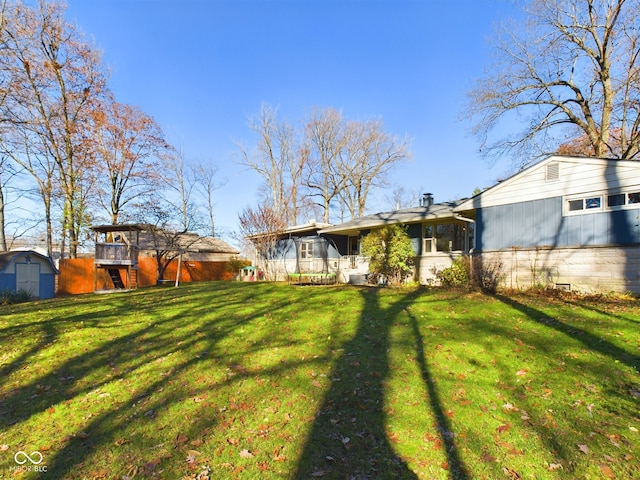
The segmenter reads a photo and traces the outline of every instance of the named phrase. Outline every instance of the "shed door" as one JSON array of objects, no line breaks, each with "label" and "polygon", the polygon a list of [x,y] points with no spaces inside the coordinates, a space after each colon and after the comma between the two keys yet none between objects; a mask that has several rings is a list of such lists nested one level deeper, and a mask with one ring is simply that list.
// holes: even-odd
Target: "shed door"
[{"label": "shed door", "polygon": [[39,297],[39,288],[40,264],[36,263],[15,263],[16,273],[16,286],[17,290],[21,289],[29,292],[34,297]]}]

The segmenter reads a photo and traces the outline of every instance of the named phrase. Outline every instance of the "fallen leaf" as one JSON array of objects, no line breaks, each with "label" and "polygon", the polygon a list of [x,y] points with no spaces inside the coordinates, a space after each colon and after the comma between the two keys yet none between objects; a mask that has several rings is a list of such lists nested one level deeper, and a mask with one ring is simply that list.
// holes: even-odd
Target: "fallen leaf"
[{"label": "fallen leaf", "polygon": [[483,461],[488,462],[495,462],[496,460],[496,458],[489,454],[484,454],[481,458]]},{"label": "fallen leaf", "polygon": [[560,464],[556,463],[550,463],[549,466],[548,470],[550,471],[554,471],[562,469],[564,467]]},{"label": "fallen leaf", "polygon": [[507,467],[503,467],[503,472],[509,476],[512,480],[521,480],[522,478],[516,471],[512,469]]},{"label": "fallen leaf", "polygon": [[161,458],[156,458],[147,463],[143,465],[143,469],[148,473],[152,473],[155,469],[157,465],[161,463]]},{"label": "fallen leaf", "polygon": [[611,479],[616,479],[615,474],[609,466],[600,464],[602,465],[599,465],[601,473],[602,473],[604,477]]},{"label": "fallen leaf", "polygon": [[579,450],[584,453],[587,454],[589,453],[589,449],[587,445],[585,444],[579,444],[577,445]]},{"label": "fallen leaf", "polygon": [[188,437],[185,435],[181,433],[179,433],[176,437],[175,441],[177,445],[178,444],[183,444],[187,442],[188,441]]},{"label": "fallen leaf", "polygon": [[528,371],[524,369],[521,369],[516,372],[516,375],[522,377],[527,375]]},{"label": "fallen leaf", "polygon": [[109,474],[109,470],[105,469],[101,469],[103,470],[95,471],[90,473],[90,478],[93,479],[102,479],[106,478]]},{"label": "fallen leaf", "polygon": [[497,427],[496,430],[499,433],[503,433],[509,430],[510,430],[511,426],[508,422]]},{"label": "fallen leaf", "polygon": [[249,450],[245,449],[244,449],[240,451],[239,454],[241,458],[253,458],[254,456]]},{"label": "fallen leaf", "polygon": [[10,446],[6,444],[2,444],[1,446],[0,444],[0,451],[5,451],[9,450]]}]

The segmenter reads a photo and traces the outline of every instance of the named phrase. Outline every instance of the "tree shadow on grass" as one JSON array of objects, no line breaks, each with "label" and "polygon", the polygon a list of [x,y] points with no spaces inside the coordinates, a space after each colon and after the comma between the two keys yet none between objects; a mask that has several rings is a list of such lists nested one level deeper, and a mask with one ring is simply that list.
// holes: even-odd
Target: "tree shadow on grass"
[{"label": "tree shadow on grass", "polygon": [[583,329],[564,323],[558,319],[552,318],[544,312],[520,302],[515,299],[501,295],[495,295],[496,299],[522,313],[532,320],[540,324],[553,329],[573,339],[580,341],[586,348],[603,355],[607,356],[628,366],[640,371],[640,356],[631,353],[608,341]]},{"label": "tree shadow on grass", "polygon": [[[419,290],[400,297],[387,308],[380,306],[379,289],[363,288],[361,292],[364,304],[357,331],[351,340],[344,344],[344,348],[331,374],[331,386],[326,395],[311,430],[293,478],[306,479],[315,477],[356,479],[381,478],[414,479],[418,477],[405,461],[395,452],[385,430],[385,418],[384,395],[385,383],[390,375],[389,351],[391,347],[390,331],[398,317],[419,294]],[[435,415],[438,429],[446,446],[451,478],[464,479],[468,478],[453,442],[454,437],[444,414],[436,388],[424,360],[424,345],[416,323],[416,319],[412,317],[413,333],[415,337],[415,351],[429,395],[429,404]]]},{"label": "tree shadow on grass", "polygon": [[[176,292],[164,297],[179,306],[171,314],[149,315],[142,319],[127,311],[132,326],[127,334],[115,333],[94,347],[70,346],[79,350],[69,354],[50,371],[31,375],[15,388],[7,388],[0,400],[0,430],[47,412],[52,416],[46,428],[55,426],[57,411],[64,411],[68,402],[78,402],[73,411],[87,414],[80,426],[48,437],[54,444],[21,445],[17,448],[43,449],[47,469],[41,478],[80,478],[88,467],[83,464],[95,453],[108,454],[122,442],[129,442],[122,437],[132,422],[143,428],[155,429],[157,417],[181,402],[205,393],[210,386],[207,382],[188,388],[172,385],[174,379],[209,357],[214,362],[218,344],[241,326],[254,321],[271,309],[283,308],[286,303],[263,303],[237,318],[225,319],[215,316],[191,326],[182,319],[196,311],[204,311],[212,309],[205,301],[188,302]],[[61,337],[61,333],[73,330],[78,322],[117,329],[119,314],[125,312],[114,305],[110,317],[99,318],[103,313],[79,314],[74,318],[39,321],[33,328],[35,333],[45,334],[46,343],[36,342],[7,367],[9,372],[26,362],[38,351]],[[150,461],[140,467],[138,458],[131,460],[141,474],[152,474],[155,467],[170,450],[181,446],[181,442],[159,431],[148,438],[149,450],[139,454]],[[98,405],[100,401],[109,402],[111,394],[101,388],[114,381],[126,384],[131,395],[122,401],[114,398],[112,408],[101,409]],[[186,424],[183,430],[189,438],[217,423],[215,410]],[[244,289],[235,299],[225,298],[232,305],[247,305],[255,291]],[[150,362],[157,365],[149,379],[137,383],[139,372]],[[188,358],[163,366],[164,358],[189,352]],[[9,467],[15,465],[9,451],[2,459]],[[184,329],[184,337],[174,333],[176,328]],[[153,446],[162,442],[167,446],[153,450]],[[100,371],[108,374],[101,377],[96,376]],[[158,313],[165,305],[156,305]],[[0,476],[5,472],[0,464]]]},{"label": "tree shadow on grass", "polygon": [[438,432],[440,436],[443,447],[444,446],[451,479],[463,480],[469,478],[466,467],[459,456],[457,447],[454,438],[455,435],[443,408],[438,390],[425,359],[424,342],[416,317],[409,312],[410,324],[415,340],[415,345],[416,361],[420,368],[422,379],[427,389],[428,401],[429,406],[435,418]]}]

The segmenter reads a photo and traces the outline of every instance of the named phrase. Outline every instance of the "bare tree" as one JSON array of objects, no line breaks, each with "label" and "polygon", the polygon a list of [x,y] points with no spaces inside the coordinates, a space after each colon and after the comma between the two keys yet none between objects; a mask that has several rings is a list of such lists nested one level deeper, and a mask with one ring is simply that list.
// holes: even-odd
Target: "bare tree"
[{"label": "bare tree", "polygon": [[116,224],[123,208],[156,190],[159,184],[160,157],[166,153],[168,147],[161,129],[153,119],[136,107],[119,103],[109,96],[101,102],[99,107],[91,112],[91,135],[89,139],[89,148],[95,158],[96,181],[100,187],[96,190],[101,204],[108,213],[111,223]]},{"label": "bare tree", "polygon": [[279,254],[280,241],[286,229],[286,224],[280,214],[269,206],[261,205],[254,209],[250,208],[245,208],[239,216],[240,228],[240,233],[248,240],[252,243],[257,255],[261,262],[267,279],[274,279],[276,273],[273,267],[274,260],[278,260]]},{"label": "bare tree", "polygon": [[425,191],[423,187],[410,191],[404,186],[400,185],[396,185],[391,192],[391,193],[385,196],[385,200],[390,209],[398,210],[418,206],[422,196]]},{"label": "bare tree", "polygon": [[310,195],[317,199],[316,203],[323,209],[323,221],[328,224],[330,217],[330,210],[331,202],[337,197],[339,193],[347,184],[347,172],[340,166],[342,153],[348,141],[341,112],[332,108],[314,110],[311,115],[309,120],[305,126],[305,145],[304,149],[305,161],[305,171],[303,183]]},{"label": "bare tree", "polygon": [[200,162],[195,166],[196,180],[196,189],[204,201],[204,205],[208,222],[208,232],[212,237],[216,237],[215,218],[215,191],[221,188],[227,183],[227,179],[223,178],[219,178],[219,169],[212,163],[204,163]]},{"label": "bare tree", "polygon": [[[527,3],[527,23],[508,25],[501,29],[496,40],[497,61],[488,74],[468,95],[468,112],[476,121],[474,131],[482,141],[485,155],[499,155],[510,152],[523,158],[552,153],[568,139],[583,138],[582,150],[595,156],[628,159],[638,158],[640,145],[640,2],[624,0],[532,0]],[[495,128],[514,117],[522,120],[522,130],[496,140],[488,138]]]},{"label": "bare tree", "polygon": [[41,137],[31,135],[30,131],[26,129],[6,129],[1,147],[3,154],[10,158],[18,165],[32,176],[36,184],[38,196],[42,202],[45,226],[45,239],[47,254],[51,256],[53,248],[53,215],[54,205],[60,191],[57,176],[56,178],[57,167],[51,156],[47,154],[46,147],[40,143]]},{"label": "bare tree", "polygon": [[164,199],[179,216],[180,220],[177,231],[184,232],[197,229],[201,224],[198,218],[198,211],[194,196],[198,182],[197,169],[193,164],[187,162],[185,158],[183,148],[177,150],[172,150],[163,156],[162,176],[165,188],[169,193]]},{"label": "bare tree", "polygon": [[146,200],[141,206],[140,213],[138,219],[139,223],[143,225],[144,230],[141,236],[141,242],[142,248],[153,251],[157,269],[157,281],[163,280],[165,271],[171,262],[180,256],[183,251],[191,245],[183,243],[184,231],[181,231],[175,221],[175,214],[171,210],[170,205],[164,205],[152,200]]},{"label": "bare tree", "polygon": [[353,219],[364,215],[368,196],[372,188],[388,185],[386,183],[387,173],[399,162],[408,159],[410,155],[407,139],[400,140],[385,132],[381,120],[366,122],[348,122],[345,129],[347,141],[337,165],[342,172],[342,176],[345,180],[344,186],[339,192],[339,196]]},{"label": "bare tree", "polygon": [[267,104],[263,104],[258,114],[249,118],[249,128],[258,136],[255,149],[249,149],[240,145],[242,163],[254,170],[261,176],[265,184],[268,200],[275,212],[289,222],[296,222],[298,213],[298,193],[302,171],[301,160],[296,148],[296,137],[294,128],[285,121],[277,120],[277,109]]}]

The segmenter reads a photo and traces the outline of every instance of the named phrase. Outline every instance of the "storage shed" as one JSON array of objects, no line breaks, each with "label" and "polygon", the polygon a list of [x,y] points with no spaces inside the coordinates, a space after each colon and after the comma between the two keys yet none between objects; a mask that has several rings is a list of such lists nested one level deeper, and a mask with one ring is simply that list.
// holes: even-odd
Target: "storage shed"
[{"label": "storage shed", "polygon": [[55,276],[59,273],[52,261],[50,257],[41,254],[32,250],[25,251],[12,251],[0,253],[0,291],[14,291],[24,290],[29,292],[33,298],[45,299],[55,297]]}]

